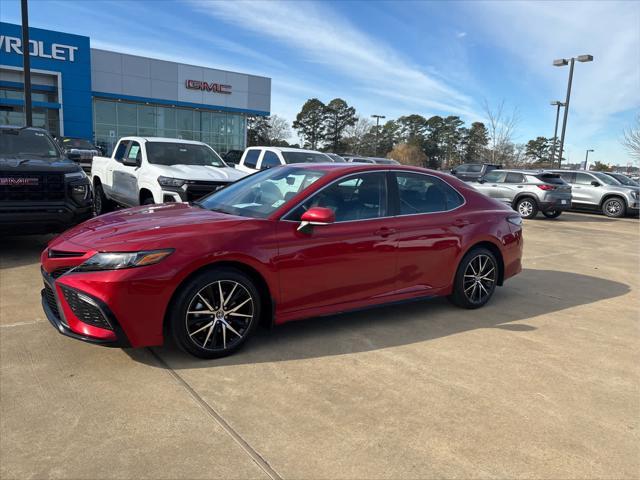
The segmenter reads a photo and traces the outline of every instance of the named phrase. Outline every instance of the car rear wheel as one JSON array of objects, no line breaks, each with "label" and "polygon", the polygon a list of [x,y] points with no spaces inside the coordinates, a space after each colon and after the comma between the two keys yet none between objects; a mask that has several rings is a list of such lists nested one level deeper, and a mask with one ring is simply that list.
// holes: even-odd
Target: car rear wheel
[{"label": "car rear wheel", "polygon": [[487,303],[492,296],[496,287],[498,276],[498,264],[496,258],[492,252],[484,248],[475,248],[464,256],[458,268],[454,282],[453,294],[449,296],[450,301],[456,305],[463,308],[472,309],[478,308]]},{"label": "car rear wheel", "polygon": [[114,206],[112,201],[107,198],[100,182],[95,185],[94,206],[94,214],[97,216],[107,213],[113,210]]},{"label": "car rear wheel", "polygon": [[252,280],[246,274],[234,269],[222,268],[203,272],[190,280],[180,291],[170,314],[170,324],[172,335],[178,346],[190,354],[202,358],[219,358],[233,353],[241,347],[255,329],[260,317],[260,295]]},{"label": "car rear wheel", "polygon": [[562,212],[558,210],[551,210],[549,211],[542,211],[542,214],[547,218],[552,219],[556,218],[560,216]]},{"label": "car rear wheel", "polygon": [[537,202],[533,199],[529,197],[526,197],[519,200],[516,205],[516,209],[522,218],[529,219],[533,218],[537,215],[538,211],[538,207]]},{"label": "car rear wheel", "polygon": [[602,206],[602,210],[605,215],[609,217],[618,218],[624,216],[625,212],[625,205],[624,201],[620,198],[614,197],[615,198],[610,198],[605,201]]}]

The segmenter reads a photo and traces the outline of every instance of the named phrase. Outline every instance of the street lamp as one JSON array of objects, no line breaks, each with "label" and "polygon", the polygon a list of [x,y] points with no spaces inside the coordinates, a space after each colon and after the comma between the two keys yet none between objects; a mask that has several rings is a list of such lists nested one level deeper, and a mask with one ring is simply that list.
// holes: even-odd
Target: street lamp
[{"label": "street lamp", "polygon": [[590,152],[594,152],[594,150],[592,149],[587,149],[586,151],[584,167],[584,170],[587,170],[588,162],[589,151]]},{"label": "street lamp", "polygon": [[375,152],[376,157],[378,154],[378,147],[379,127],[379,119],[383,119],[387,118],[383,115],[379,115],[375,114],[370,116],[376,119],[376,131]]},{"label": "street lamp", "polygon": [[552,168],[553,166],[555,157],[555,153],[557,141],[557,134],[560,108],[565,106],[565,104],[559,101],[553,101],[549,104],[557,107],[555,124],[553,140],[552,146],[551,163]]},{"label": "street lamp", "polygon": [[559,167],[561,163],[563,152],[569,107],[572,83],[574,64],[576,59],[580,62],[589,62],[593,61],[593,55],[580,55],[569,59],[557,59],[553,61],[553,65],[560,67],[570,65],[569,77],[568,81],[563,122],[561,135],[559,155],[558,159]]}]

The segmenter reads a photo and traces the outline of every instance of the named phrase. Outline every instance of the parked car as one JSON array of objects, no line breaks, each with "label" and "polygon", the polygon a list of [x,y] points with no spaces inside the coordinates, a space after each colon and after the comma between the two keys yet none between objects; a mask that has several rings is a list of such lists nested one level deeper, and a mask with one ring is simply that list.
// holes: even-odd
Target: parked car
[{"label": "parked car", "polygon": [[361,163],[377,164],[390,165],[398,165],[401,163],[397,161],[392,159],[377,157],[368,157],[356,156],[352,156],[347,159],[348,162]]},{"label": "parked car", "polygon": [[637,215],[640,207],[640,188],[624,186],[612,177],[604,173],[600,172],[577,170],[553,170],[572,186],[572,205],[578,208],[597,209],[610,217],[621,217],[628,213]]},{"label": "parked car", "polygon": [[455,305],[471,309],[483,306],[504,281],[521,271],[522,246],[522,219],[516,212],[448,175],[414,167],[353,164],[304,164],[268,169],[245,178],[193,204],[179,203],[139,207],[97,217],[51,241],[41,257],[45,286],[41,299],[46,316],[61,333],[92,343],[137,347],[161,345],[170,334],[181,348],[197,357],[214,358],[232,353],[246,341],[261,320],[275,324],[423,297],[448,296]]},{"label": "parked car", "polygon": [[90,172],[93,157],[103,154],[102,150],[90,141],[85,139],[70,137],[58,137],[57,141],[60,147],[68,158],[80,164],[85,172]]},{"label": "parked car", "polygon": [[226,163],[233,166],[238,164],[240,161],[244,150],[229,150],[229,151],[225,153],[222,157],[225,162]]},{"label": "parked car", "polygon": [[337,163],[345,163],[346,161],[343,157],[337,154],[333,153],[326,153],[326,155],[330,157],[332,160],[333,161]]},{"label": "parked car", "polygon": [[618,181],[621,184],[625,186],[632,187],[640,187],[639,183],[628,176],[624,174],[611,172],[602,172],[612,177]]},{"label": "parked car", "polygon": [[534,218],[539,211],[547,218],[556,218],[565,210],[570,209],[572,200],[571,187],[558,174],[541,171],[513,170],[500,169],[490,171],[476,183],[471,183],[474,188],[488,196],[505,203],[520,213],[523,218]]},{"label": "parked car", "polygon": [[501,165],[485,163],[466,163],[468,164],[463,164],[456,167],[451,170],[451,174],[464,181],[476,182],[492,170],[501,169]]},{"label": "parked car", "polygon": [[50,135],[44,129],[6,126],[0,126],[0,234],[10,234],[52,233],[64,230],[92,217],[92,193],[89,179],[78,164],[67,158]]},{"label": "parked car", "polygon": [[247,148],[244,152],[237,169],[248,173],[252,173],[277,166],[288,164],[301,163],[315,163],[334,162],[331,158],[325,154],[317,151],[286,147],[261,147],[257,146]]},{"label": "parked car", "polygon": [[116,204],[128,207],[139,205],[173,202],[194,201],[241,178],[246,174],[228,166],[210,146],[201,142],[166,138],[144,137],[125,137],[120,139],[111,157],[94,157],[91,172],[91,178],[95,192],[95,213],[99,215],[111,211]]}]

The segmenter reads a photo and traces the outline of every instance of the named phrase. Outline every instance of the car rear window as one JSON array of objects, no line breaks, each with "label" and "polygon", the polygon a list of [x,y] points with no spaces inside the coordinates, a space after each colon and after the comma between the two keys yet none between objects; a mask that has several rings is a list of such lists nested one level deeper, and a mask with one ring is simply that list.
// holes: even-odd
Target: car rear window
[{"label": "car rear window", "polygon": [[545,174],[539,174],[535,176],[538,179],[546,183],[553,184],[565,184],[566,182],[561,178],[559,174],[547,173],[543,173]]}]

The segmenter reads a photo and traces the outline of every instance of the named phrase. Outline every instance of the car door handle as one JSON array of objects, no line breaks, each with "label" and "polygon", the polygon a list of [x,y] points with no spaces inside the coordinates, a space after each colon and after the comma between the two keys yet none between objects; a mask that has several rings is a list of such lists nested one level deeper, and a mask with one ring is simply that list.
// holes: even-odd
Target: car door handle
[{"label": "car door handle", "polygon": [[381,227],[381,228],[375,231],[374,234],[379,236],[386,237],[395,233],[396,231],[395,229],[386,227]]},{"label": "car door handle", "polygon": [[466,226],[470,224],[470,221],[466,219],[463,219],[459,218],[455,220],[454,219],[453,225],[459,227],[461,227]]}]

